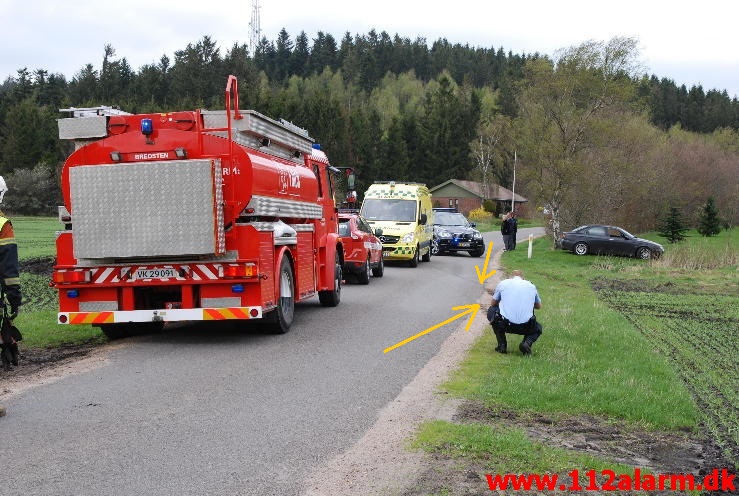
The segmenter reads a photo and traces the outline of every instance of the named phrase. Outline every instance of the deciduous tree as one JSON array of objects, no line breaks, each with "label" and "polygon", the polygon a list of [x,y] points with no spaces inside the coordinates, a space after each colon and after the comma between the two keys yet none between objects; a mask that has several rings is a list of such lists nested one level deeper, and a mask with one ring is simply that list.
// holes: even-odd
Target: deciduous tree
[{"label": "deciduous tree", "polygon": [[616,37],[606,43],[591,41],[559,52],[553,64],[543,59],[531,59],[526,66],[526,78],[520,94],[519,116],[516,120],[518,139],[526,166],[523,171],[535,193],[552,215],[550,227],[554,242],[559,238],[562,210],[570,208],[573,185],[590,170],[586,152],[593,146],[596,119],[606,110],[625,107],[631,98],[633,89],[631,78],[638,68],[636,39]]}]

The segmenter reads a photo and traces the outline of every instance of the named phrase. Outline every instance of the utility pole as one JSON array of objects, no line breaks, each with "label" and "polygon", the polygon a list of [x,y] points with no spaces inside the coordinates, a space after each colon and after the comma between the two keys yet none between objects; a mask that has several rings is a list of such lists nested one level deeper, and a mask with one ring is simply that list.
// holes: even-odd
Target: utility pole
[{"label": "utility pole", "polygon": [[250,29],[249,48],[252,58],[255,58],[257,47],[259,44],[261,36],[260,15],[260,8],[259,0],[252,0],[252,5],[251,20],[249,24]]},{"label": "utility pole", "polygon": [[511,206],[511,211],[514,211],[515,203],[515,192],[516,170],[517,154],[516,150],[514,150],[514,154],[513,175],[512,191]]}]

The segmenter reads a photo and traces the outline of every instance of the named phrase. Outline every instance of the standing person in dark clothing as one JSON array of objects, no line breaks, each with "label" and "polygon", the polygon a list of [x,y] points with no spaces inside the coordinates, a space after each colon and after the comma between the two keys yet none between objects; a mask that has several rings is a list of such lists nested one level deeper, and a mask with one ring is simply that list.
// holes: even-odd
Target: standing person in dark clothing
[{"label": "standing person in dark clothing", "polygon": [[[2,307],[2,325],[0,329],[0,345],[2,349],[2,356],[3,364],[7,369],[11,364],[18,365],[18,349],[17,340],[20,340],[20,334],[12,325],[12,321],[17,316],[22,298],[20,286],[18,253],[11,221],[0,211],[0,284],[1,294],[0,307]],[[0,205],[8,189],[4,180],[0,175]]]},{"label": "standing person in dark clothing", "polygon": [[511,250],[515,250],[516,246],[517,226],[517,222],[515,210],[510,212],[509,225]]},{"label": "standing person in dark clothing", "polygon": [[501,226],[501,232],[503,239],[504,247],[504,251],[512,250],[511,239],[511,230],[510,217],[511,213],[510,212],[504,216]]}]

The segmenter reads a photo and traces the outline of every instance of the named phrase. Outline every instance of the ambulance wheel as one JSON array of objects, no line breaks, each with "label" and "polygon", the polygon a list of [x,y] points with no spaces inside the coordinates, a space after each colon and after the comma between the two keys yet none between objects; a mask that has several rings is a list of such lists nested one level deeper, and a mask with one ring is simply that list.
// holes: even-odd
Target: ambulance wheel
[{"label": "ambulance wheel", "polygon": [[289,331],[294,318],[294,308],[295,304],[294,291],[294,278],[292,266],[287,256],[283,256],[280,267],[279,276],[279,294],[278,303],[276,309],[267,314],[266,320],[271,331],[276,334],[283,334]]},{"label": "ambulance wheel", "polygon": [[365,285],[369,284],[372,271],[369,257],[368,257],[363,268],[362,269],[361,273],[357,274],[357,279],[359,284]]},{"label": "ambulance wheel", "polygon": [[337,250],[335,260],[334,286],[333,290],[327,291],[319,291],[319,300],[322,305],[328,307],[334,307],[338,305],[340,301],[342,274],[342,264],[340,254]]},{"label": "ambulance wheel", "polygon": [[432,254],[431,247],[429,246],[427,250],[426,254],[423,255],[421,260],[424,262],[430,262]]},{"label": "ambulance wheel", "polygon": [[414,257],[410,260],[409,261],[409,266],[413,268],[414,268],[418,267],[420,256],[420,248],[418,245],[415,250],[415,252]]},{"label": "ambulance wheel", "polygon": [[377,278],[382,277],[383,277],[384,271],[384,260],[381,255],[378,265],[374,268],[372,270],[372,275]]}]

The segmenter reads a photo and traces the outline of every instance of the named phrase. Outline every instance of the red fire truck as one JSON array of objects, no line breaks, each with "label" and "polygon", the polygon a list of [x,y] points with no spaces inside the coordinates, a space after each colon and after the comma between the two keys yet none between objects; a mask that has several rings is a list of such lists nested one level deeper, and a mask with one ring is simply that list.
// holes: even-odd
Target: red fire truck
[{"label": "red fire truck", "polygon": [[293,321],[294,303],[317,295],[323,306],[339,305],[342,279],[343,248],[337,232],[337,211],[334,200],[334,172],[323,152],[306,131],[284,120],[275,121],[254,111],[239,111],[237,79],[230,75],[225,92],[225,111],[202,110],[132,115],[106,107],[90,109],[68,109],[74,116],[58,120],[60,138],[75,141],[75,150],[67,159],[62,174],[64,205],[58,210],[65,229],[56,235],[57,259],[52,281],[59,293],[59,324],[96,324],[109,337],[121,337],[144,328],[162,326],[164,322],[263,318],[276,333],[285,333]]}]

